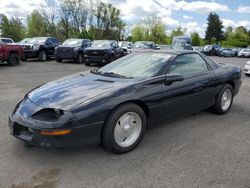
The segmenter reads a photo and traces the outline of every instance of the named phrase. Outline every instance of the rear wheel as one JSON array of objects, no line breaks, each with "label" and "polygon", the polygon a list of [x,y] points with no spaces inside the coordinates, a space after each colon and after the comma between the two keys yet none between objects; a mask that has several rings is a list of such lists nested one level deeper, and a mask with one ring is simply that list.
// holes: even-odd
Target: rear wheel
[{"label": "rear wheel", "polygon": [[22,61],[27,61],[27,57],[23,56],[25,57],[22,57]]},{"label": "rear wheel", "polygon": [[47,55],[45,51],[40,51],[39,54],[39,60],[44,62],[45,61],[48,59]]},{"label": "rear wheel", "polygon": [[222,88],[222,89],[216,98],[215,105],[211,108],[214,113],[222,115],[227,113],[230,109],[233,101],[233,89],[231,85],[227,84]]},{"label": "rear wheel", "polygon": [[16,54],[10,54],[7,62],[9,66],[19,65],[20,63],[20,57]]},{"label": "rear wheel", "polygon": [[146,117],[144,111],[138,106],[132,103],[128,103],[120,106],[115,109],[109,116],[107,120],[105,121],[105,125],[102,134],[102,144],[109,150],[115,153],[122,154],[130,151],[134,149],[142,140],[145,132],[146,126]]},{"label": "rear wheel", "polygon": [[58,58],[56,58],[56,62],[59,63],[63,62],[62,61],[62,59]]}]

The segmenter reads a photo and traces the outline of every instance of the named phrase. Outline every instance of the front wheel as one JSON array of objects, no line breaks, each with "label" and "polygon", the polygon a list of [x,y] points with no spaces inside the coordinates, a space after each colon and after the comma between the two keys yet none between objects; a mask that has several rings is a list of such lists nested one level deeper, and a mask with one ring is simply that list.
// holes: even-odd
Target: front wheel
[{"label": "front wheel", "polygon": [[114,55],[111,55],[110,60],[110,62],[113,62],[115,60]]},{"label": "front wheel", "polygon": [[62,61],[62,59],[58,58],[56,58],[56,62],[59,63],[63,62]]},{"label": "front wheel", "polygon": [[20,57],[16,54],[10,54],[7,62],[9,66],[19,65],[20,63]]},{"label": "front wheel", "polygon": [[102,134],[102,144],[109,150],[115,153],[122,154],[130,151],[134,149],[142,140],[145,132],[146,126],[146,117],[144,111],[136,104],[129,103],[120,106],[115,109],[109,116],[105,123],[104,128]]},{"label": "front wheel", "polygon": [[82,54],[78,54],[76,60],[76,61],[78,64],[82,64],[83,62],[83,55]]},{"label": "front wheel", "polygon": [[211,108],[212,112],[213,112],[220,115],[226,114],[230,109],[232,105],[233,99],[233,89],[231,85],[227,84],[222,88],[222,89],[216,98],[215,105]]},{"label": "front wheel", "polygon": [[40,51],[39,54],[39,60],[44,62],[45,61],[46,61],[48,57],[47,56],[46,52],[44,51]]}]

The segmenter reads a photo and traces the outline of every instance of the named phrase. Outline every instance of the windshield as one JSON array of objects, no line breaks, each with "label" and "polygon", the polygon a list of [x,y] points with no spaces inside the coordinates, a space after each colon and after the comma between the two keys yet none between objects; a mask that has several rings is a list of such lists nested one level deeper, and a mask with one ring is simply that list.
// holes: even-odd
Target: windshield
[{"label": "windshield", "polygon": [[154,49],[155,47],[154,43],[152,42],[137,42],[134,44],[134,48],[150,49]]},{"label": "windshield", "polygon": [[109,41],[101,40],[95,40],[97,41],[93,41],[92,46],[93,47],[110,47],[110,42]]},{"label": "windshield", "polygon": [[4,43],[8,43],[6,44],[11,43],[12,43],[14,42],[10,39],[3,38],[0,40]]},{"label": "windshield", "polygon": [[212,47],[211,45],[208,45],[204,47],[205,50],[209,50],[213,48]]},{"label": "windshield", "polygon": [[63,45],[72,46],[81,46],[82,44],[82,39],[68,39],[64,41],[63,44]]},{"label": "windshield", "polygon": [[123,41],[125,42],[119,42],[118,46],[119,45],[121,47],[126,47],[130,46],[131,48],[132,44],[133,43],[129,42]]},{"label": "windshield", "polygon": [[44,42],[48,39],[45,37],[35,37],[37,38],[33,38],[29,40],[29,43],[37,44],[41,44],[46,43]]},{"label": "windshield", "polygon": [[108,75],[104,73],[111,73],[114,75],[120,75],[120,77],[133,78],[147,78],[155,76],[160,72],[165,64],[166,64],[170,57],[169,55],[161,53],[136,53],[124,57],[117,60],[97,70],[97,73],[105,75]]},{"label": "windshield", "polygon": [[28,38],[26,38],[22,40],[21,39],[20,43],[27,43],[32,39]]},{"label": "windshield", "polygon": [[248,49],[244,49],[240,51],[243,52],[250,52],[250,48],[248,51]]}]

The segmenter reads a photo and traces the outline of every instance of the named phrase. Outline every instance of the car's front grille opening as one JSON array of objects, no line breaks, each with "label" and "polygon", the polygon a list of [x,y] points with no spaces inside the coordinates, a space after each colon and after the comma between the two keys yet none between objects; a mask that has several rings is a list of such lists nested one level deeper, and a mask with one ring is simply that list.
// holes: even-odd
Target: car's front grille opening
[{"label": "car's front grille opening", "polygon": [[15,122],[14,125],[14,130],[13,134],[15,135],[26,134],[33,134],[34,132],[32,129],[21,125],[21,124]]}]

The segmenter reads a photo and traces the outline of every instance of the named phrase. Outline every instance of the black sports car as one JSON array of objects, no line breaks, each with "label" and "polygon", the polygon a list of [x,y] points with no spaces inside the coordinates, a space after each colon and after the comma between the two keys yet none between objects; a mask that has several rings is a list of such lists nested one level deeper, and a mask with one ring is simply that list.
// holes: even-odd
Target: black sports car
[{"label": "black sports car", "polygon": [[37,145],[50,147],[51,146],[57,147],[100,143],[108,149],[116,153],[123,153],[133,150],[141,141],[147,127],[154,126],[157,122],[189,114],[209,108],[218,114],[224,114],[228,112],[232,104],[234,96],[238,93],[241,83],[241,69],[235,66],[215,63],[204,55],[193,51],[153,51],[133,53],[97,70],[75,74],[46,84],[38,87],[28,93],[17,105],[9,118],[9,125],[11,134],[16,137],[26,142]]},{"label": "black sports car", "polygon": [[63,44],[58,46],[55,51],[55,55],[56,59],[57,62],[61,62],[64,60],[74,60],[78,63],[80,64],[83,63],[84,53],[85,48],[91,46],[91,41],[88,39],[77,39],[71,38],[73,39],[69,39],[65,40]]}]

